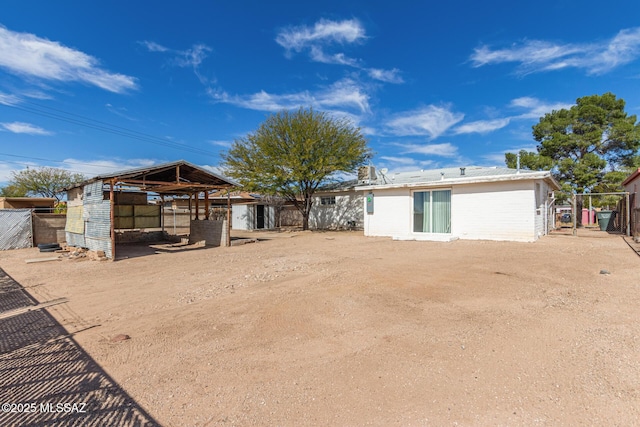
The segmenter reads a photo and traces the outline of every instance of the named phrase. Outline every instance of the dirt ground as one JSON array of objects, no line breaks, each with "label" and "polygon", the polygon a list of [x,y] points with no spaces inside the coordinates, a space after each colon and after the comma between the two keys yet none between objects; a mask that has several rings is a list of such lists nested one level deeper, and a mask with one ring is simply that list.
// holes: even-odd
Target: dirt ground
[{"label": "dirt ground", "polygon": [[[46,256],[33,249],[0,252],[0,266],[41,302],[66,297],[69,302],[48,308],[80,344],[131,397],[163,426],[287,426],[310,425],[356,426],[506,425],[510,426],[634,425],[640,418],[640,258],[621,237],[582,229],[579,237],[558,235],[545,237],[535,243],[456,241],[448,243],[396,241],[384,238],[365,238],[359,232],[295,233],[250,233],[265,240],[240,246],[138,256],[110,263],[83,259],[27,264],[24,259]],[[118,333],[131,336],[127,341],[111,342]]]}]

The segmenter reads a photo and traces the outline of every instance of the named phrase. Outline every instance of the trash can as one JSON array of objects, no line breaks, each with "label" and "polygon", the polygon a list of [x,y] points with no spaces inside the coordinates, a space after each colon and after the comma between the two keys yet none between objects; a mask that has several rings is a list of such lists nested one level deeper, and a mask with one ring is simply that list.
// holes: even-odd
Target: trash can
[{"label": "trash can", "polygon": [[607,231],[608,226],[612,216],[612,211],[608,211],[602,210],[604,211],[597,212],[597,217],[599,225],[601,231]]}]

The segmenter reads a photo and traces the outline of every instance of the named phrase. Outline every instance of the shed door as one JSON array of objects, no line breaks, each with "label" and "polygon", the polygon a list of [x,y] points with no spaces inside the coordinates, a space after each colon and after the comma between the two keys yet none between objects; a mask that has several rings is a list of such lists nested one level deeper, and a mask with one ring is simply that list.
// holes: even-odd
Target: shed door
[{"label": "shed door", "polygon": [[256,208],[256,220],[257,220],[256,224],[256,228],[259,229],[264,229],[265,227],[265,212],[264,205],[257,205]]}]

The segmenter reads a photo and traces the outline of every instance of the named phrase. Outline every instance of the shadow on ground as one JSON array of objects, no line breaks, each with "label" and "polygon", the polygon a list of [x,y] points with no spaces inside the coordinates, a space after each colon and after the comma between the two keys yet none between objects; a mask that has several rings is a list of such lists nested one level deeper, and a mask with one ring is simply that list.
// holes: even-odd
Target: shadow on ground
[{"label": "shadow on ground", "polygon": [[37,303],[20,284],[0,269],[0,404],[4,404],[0,413],[0,426],[155,426],[160,425],[116,383],[79,345],[60,323],[45,310],[36,308]]}]

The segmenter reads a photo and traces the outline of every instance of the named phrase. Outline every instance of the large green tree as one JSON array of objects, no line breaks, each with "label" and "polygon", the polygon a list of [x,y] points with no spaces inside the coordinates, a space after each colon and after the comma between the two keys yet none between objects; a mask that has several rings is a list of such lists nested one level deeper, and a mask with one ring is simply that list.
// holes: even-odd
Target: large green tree
[{"label": "large green tree", "polygon": [[[576,104],[568,109],[555,110],[542,117],[539,123],[533,126],[533,137],[538,142],[537,153],[521,152],[521,156],[523,167],[533,169],[551,169],[556,180],[560,182],[565,192],[580,194],[604,188],[620,190],[621,177],[625,175],[626,169],[638,163],[638,150],[640,146],[640,128],[635,115],[628,115],[625,111],[625,101],[610,93],[588,96],[577,99]],[[506,164],[512,168],[516,155],[510,153],[506,154]],[[581,205],[580,197],[577,202]]]},{"label": "large green tree", "polygon": [[303,216],[303,229],[307,230],[309,217],[313,202],[313,196],[319,186],[335,177],[338,172],[351,173],[366,162],[371,155],[366,140],[359,128],[355,127],[348,119],[331,117],[328,113],[315,111],[311,109],[301,108],[294,112],[283,111],[268,117],[255,132],[236,140],[228,152],[222,155],[224,171],[248,190],[270,195],[279,195],[292,202]]},{"label": "large green tree", "polygon": [[39,168],[29,168],[19,171],[12,172],[12,177],[7,186],[2,189],[2,193],[8,193],[17,196],[37,196],[54,198],[59,201],[64,191],[61,189],[71,186],[84,180],[84,176],[78,173],[74,173],[61,169],[45,167]]}]

